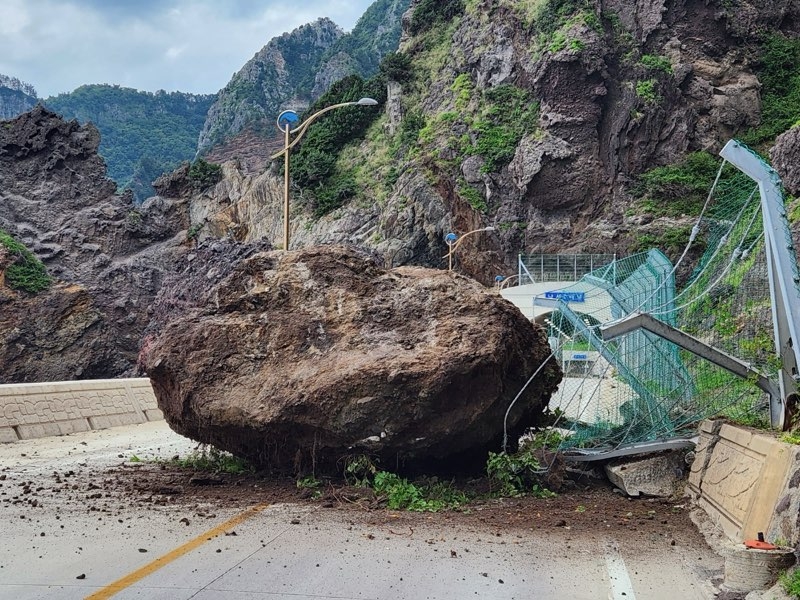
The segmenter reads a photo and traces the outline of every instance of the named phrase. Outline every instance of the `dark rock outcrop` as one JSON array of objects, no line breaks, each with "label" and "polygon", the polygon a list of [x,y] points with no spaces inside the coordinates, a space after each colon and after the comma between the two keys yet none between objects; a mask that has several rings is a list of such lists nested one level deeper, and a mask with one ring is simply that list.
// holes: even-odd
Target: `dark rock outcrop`
[{"label": "dark rock outcrop", "polygon": [[[169,317],[145,339],[140,360],[151,379],[165,417],[176,431],[278,470],[331,469],[346,455],[365,453],[392,465],[420,466],[434,460],[454,463],[466,469],[483,467],[486,448],[499,448],[505,412],[528,378],[550,353],[543,330],[527,321],[515,307],[473,281],[450,272],[411,267],[385,270],[371,257],[346,246],[326,246],[294,252],[260,252],[243,259],[217,284],[216,266],[196,255],[179,278],[188,292],[162,295],[155,312]],[[533,423],[561,377],[555,361],[549,363],[512,409],[508,423],[512,440],[521,426]],[[169,310],[176,303],[180,309],[177,314]]]},{"label": "dark rock outcrop", "polygon": [[800,127],[794,127],[776,138],[775,146],[770,150],[770,158],[773,168],[777,171],[781,178],[784,187],[788,192],[794,196],[800,195]]},{"label": "dark rock outcrop", "polygon": [[[137,209],[129,195],[117,196],[115,183],[106,178],[105,164],[97,154],[99,135],[95,127],[66,121],[39,106],[0,127],[0,228],[25,245],[44,263],[50,276],[65,285],[35,296],[6,293],[3,307],[5,327],[0,328],[0,382],[39,381],[53,378],[66,379],[119,376],[134,367],[143,330],[149,321],[148,307],[159,289],[164,272],[189,248],[185,244],[189,220],[187,202],[154,197]],[[61,353],[62,368],[55,370],[36,366],[48,354],[51,343],[55,353]],[[50,332],[57,331],[61,341],[52,343]]]}]

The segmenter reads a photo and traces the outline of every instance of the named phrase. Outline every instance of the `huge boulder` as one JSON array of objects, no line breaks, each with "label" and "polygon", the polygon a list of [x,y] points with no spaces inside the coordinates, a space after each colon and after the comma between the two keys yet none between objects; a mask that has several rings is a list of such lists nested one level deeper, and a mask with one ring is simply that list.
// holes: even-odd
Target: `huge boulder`
[{"label": "huge boulder", "polygon": [[[474,281],[451,272],[415,267],[383,268],[375,258],[348,246],[319,246],[291,252],[259,252],[245,257],[222,278],[211,252],[192,254],[178,285],[168,285],[154,312],[163,319],[145,339],[139,361],[152,380],[159,405],[171,427],[180,433],[247,458],[266,468],[283,471],[334,470],[347,457],[366,453],[391,468],[446,466],[468,469],[484,464],[487,449],[498,450],[504,431],[504,415],[530,376],[550,355],[544,331],[527,320],[512,304]],[[537,420],[561,377],[556,361],[549,361],[513,406],[507,423],[510,438]]]}]

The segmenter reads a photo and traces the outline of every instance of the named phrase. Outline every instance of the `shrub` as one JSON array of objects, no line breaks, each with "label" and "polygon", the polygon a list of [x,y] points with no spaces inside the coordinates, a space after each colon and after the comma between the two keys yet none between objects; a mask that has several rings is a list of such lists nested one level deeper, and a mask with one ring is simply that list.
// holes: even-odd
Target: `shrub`
[{"label": "shrub", "polygon": [[379,68],[379,72],[388,80],[402,83],[410,81],[413,77],[412,61],[410,57],[406,54],[398,52],[393,52],[384,56]]},{"label": "shrub", "polygon": [[188,173],[188,177],[194,188],[202,190],[216,184],[221,178],[222,169],[220,165],[208,162],[200,158],[190,165]]},{"label": "shrub", "polygon": [[6,268],[6,283],[13,289],[34,293],[44,290],[51,284],[51,279],[48,275],[45,267],[39,259],[22,244],[5,231],[0,230],[0,242],[15,258],[14,262]]},{"label": "shrub", "polygon": [[656,90],[658,81],[654,79],[647,79],[649,80],[638,81],[636,84],[636,93],[639,98],[649,105],[658,103],[661,99]]},{"label": "shrub", "polygon": [[486,466],[487,474],[492,481],[499,485],[498,493],[503,496],[522,496],[528,494],[543,498],[555,496],[554,493],[541,486],[536,482],[542,468],[530,450],[522,450],[516,454],[498,453],[490,452],[488,458]]},{"label": "shrub", "polygon": [[672,65],[668,58],[658,55],[648,55],[646,54],[641,57],[639,62],[644,66],[650,69],[661,71],[668,74],[672,74],[673,72]]},{"label": "shrub", "polygon": [[410,24],[410,34],[416,35],[431,29],[438,23],[447,23],[457,16],[463,14],[465,6],[463,0],[421,0],[417,5],[414,10]]}]

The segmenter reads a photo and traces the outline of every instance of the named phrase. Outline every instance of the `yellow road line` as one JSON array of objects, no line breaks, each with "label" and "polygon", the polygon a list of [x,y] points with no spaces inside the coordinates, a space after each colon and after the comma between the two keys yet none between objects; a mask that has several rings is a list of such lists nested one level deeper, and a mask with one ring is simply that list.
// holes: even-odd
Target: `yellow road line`
[{"label": "yellow road line", "polygon": [[155,572],[170,563],[199,547],[208,541],[250,518],[270,505],[265,503],[254,506],[209,530],[142,567],[134,571],[96,592],[88,596],[83,600],[106,600],[116,594]]}]

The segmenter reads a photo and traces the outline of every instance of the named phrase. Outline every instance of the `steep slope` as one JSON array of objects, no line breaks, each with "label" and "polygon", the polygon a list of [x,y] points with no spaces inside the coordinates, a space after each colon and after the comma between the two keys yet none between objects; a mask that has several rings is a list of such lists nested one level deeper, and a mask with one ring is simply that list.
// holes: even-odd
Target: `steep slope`
[{"label": "steep slope", "polygon": [[352,74],[369,77],[376,73],[381,59],[388,53],[397,49],[401,31],[401,16],[411,0],[377,0],[367,10],[350,33],[346,34],[329,19],[322,19],[273,39],[240,70],[220,93],[219,100],[211,107],[198,144],[198,153],[216,162],[238,157],[248,171],[260,170],[271,153],[281,143],[274,123],[278,114],[285,109],[304,110],[338,81]]},{"label": "steep slope", "polygon": [[84,85],[71,92],[48,98],[44,102],[47,107],[69,119],[77,119],[80,123],[92,122],[101,132],[100,154],[108,166],[108,175],[123,189],[131,188],[136,202],[140,203],[154,193],[151,182],[164,172],[174,169],[179,163],[194,158],[196,142],[207,112],[216,96],[159,91],[153,94],[113,85]]},{"label": "steep slope", "polygon": [[[647,244],[680,246],[690,230],[696,207],[683,197],[713,183],[714,153],[733,135],[766,149],[778,133],[800,119],[800,59],[800,2],[666,0],[623,3],[617,0],[544,0],[536,3],[501,0],[415,0],[405,15],[402,47],[372,82],[336,86],[310,109],[357,97],[355,92],[384,87],[386,102],[380,115],[364,113],[357,119],[344,109],[318,120],[292,155],[292,247],[319,242],[354,242],[377,250],[389,262],[442,266],[447,231],[462,233],[491,225],[495,230],[470,237],[459,248],[458,269],[488,283],[499,273],[515,270],[518,252],[628,252]],[[268,210],[280,188],[260,177],[251,194],[202,199],[209,231],[221,229],[213,221],[219,218],[243,237],[278,230],[282,214]],[[660,165],[668,169],[653,177],[643,187],[641,175]]]},{"label": "steep slope", "polygon": [[343,36],[336,41],[323,58],[321,67],[314,75],[314,82],[311,91],[311,99],[316,100],[329,89],[331,85],[349,75],[356,74],[366,78],[375,74],[383,57],[389,53],[397,50],[401,32],[401,17],[410,4],[410,0],[377,0],[367,10],[350,33]]},{"label": "steep slope", "polygon": [[[245,131],[254,131],[271,136],[275,119],[282,108],[301,108],[308,103],[309,90],[304,87],[309,73],[316,71],[324,54],[344,32],[329,19],[325,18],[303,26],[272,40],[249,61],[244,66],[219,93],[218,98],[210,108],[198,141],[198,152],[205,155],[214,147]],[[213,155],[212,160],[219,160],[218,155]]]},{"label": "steep slope", "polygon": [[6,287],[0,286],[0,383],[114,377],[130,371],[135,365],[141,334],[150,317],[147,309],[159,287],[165,271],[189,249],[185,244],[188,219],[186,203],[154,198],[137,210],[129,196],[116,196],[114,183],[107,179],[105,166],[97,151],[100,139],[96,127],[65,121],[40,106],[0,126],[0,231],[32,252],[43,262],[54,285],[37,293],[23,289],[14,290],[9,276],[16,257],[0,257],[0,271],[4,271]]},{"label": "steep slope", "polygon": [[10,119],[32,108],[38,101],[36,92],[32,85],[23,82],[16,78],[0,74],[0,120]]}]

